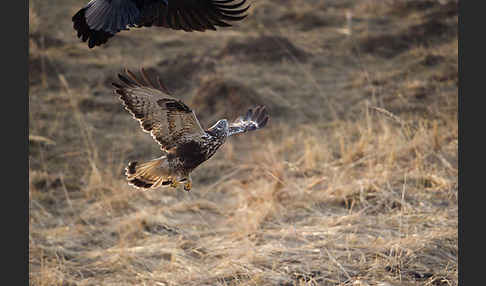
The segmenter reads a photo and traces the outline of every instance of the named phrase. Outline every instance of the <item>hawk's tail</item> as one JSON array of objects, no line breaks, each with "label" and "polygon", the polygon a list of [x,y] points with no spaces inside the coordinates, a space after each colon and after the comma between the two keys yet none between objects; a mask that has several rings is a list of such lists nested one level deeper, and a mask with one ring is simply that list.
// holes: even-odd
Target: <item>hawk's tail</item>
[{"label": "hawk's tail", "polygon": [[130,162],[126,168],[126,172],[125,173],[130,184],[136,187],[143,189],[154,189],[162,185],[169,186],[172,182],[169,170],[168,162],[165,156],[146,162],[142,163],[135,162]]}]

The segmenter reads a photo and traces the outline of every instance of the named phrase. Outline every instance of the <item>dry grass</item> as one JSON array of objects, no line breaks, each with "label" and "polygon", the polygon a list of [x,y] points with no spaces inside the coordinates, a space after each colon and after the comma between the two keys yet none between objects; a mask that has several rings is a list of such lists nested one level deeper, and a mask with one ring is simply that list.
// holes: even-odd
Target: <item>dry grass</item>
[{"label": "dry grass", "polygon": [[[444,39],[431,37],[431,43],[418,39],[404,46],[400,41],[411,37],[417,26],[430,20],[431,15],[451,9],[450,4],[430,1],[428,8],[419,8],[396,1],[327,1],[313,9],[313,2],[300,0],[286,8],[277,1],[253,1],[249,18],[235,28],[222,31],[188,35],[167,31],[146,29],[122,34],[105,49],[89,50],[75,38],[70,25],[70,16],[81,4],[75,1],[64,1],[51,11],[38,1],[30,1],[31,39],[31,78],[29,102],[29,278],[32,285],[457,285],[458,219],[457,213],[458,135],[457,112],[457,38],[443,31]],[[270,107],[271,119],[266,129],[230,139],[216,155],[193,173],[194,187],[190,193],[168,189],[146,192],[137,191],[126,184],[122,171],[129,160],[151,158],[158,155],[158,147],[111,95],[109,84],[124,65],[137,69],[141,64],[169,79],[178,97],[198,105],[205,126],[211,124],[215,113],[204,101],[222,99],[236,103],[217,116],[234,117],[240,106],[262,102]],[[269,58],[263,53],[254,55],[249,43],[265,45],[261,38],[272,42],[269,47],[284,47]],[[396,37],[391,50],[375,49],[373,40],[383,35]],[[64,15],[62,28],[50,33],[55,15]],[[458,16],[440,17],[447,26]],[[294,57],[293,51],[301,51],[305,58]],[[234,47],[248,52],[232,53]]]}]

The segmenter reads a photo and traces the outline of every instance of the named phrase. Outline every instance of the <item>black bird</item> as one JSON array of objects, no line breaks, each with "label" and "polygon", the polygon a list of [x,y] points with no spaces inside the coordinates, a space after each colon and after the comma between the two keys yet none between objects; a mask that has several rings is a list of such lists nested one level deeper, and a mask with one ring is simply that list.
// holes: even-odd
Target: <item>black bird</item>
[{"label": "black bird", "polygon": [[87,5],[76,13],[72,18],[74,28],[77,32],[77,36],[84,42],[88,41],[89,49],[103,44],[117,33],[123,30],[127,30],[131,27],[144,27],[157,26],[190,32],[195,31],[216,30],[216,26],[223,27],[232,26],[224,21],[238,21],[244,19],[247,15],[242,15],[248,10],[249,6],[242,8],[246,0],[235,3],[231,3],[235,0],[91,0]]}]

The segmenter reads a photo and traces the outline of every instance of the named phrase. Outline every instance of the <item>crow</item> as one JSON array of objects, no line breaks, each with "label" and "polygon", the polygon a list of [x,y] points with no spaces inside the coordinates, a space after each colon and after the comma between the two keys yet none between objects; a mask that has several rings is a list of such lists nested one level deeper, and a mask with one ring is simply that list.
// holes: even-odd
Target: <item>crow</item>
[{"label": "crow", "polygon": [[238,21],[243,19],[248,15],[244,14],[250,6],[242,7],[247,0],[240,0],[236,3],[231,3],[235,0],[91,0],[85,7],[81,9],[72,17],[73,27],[77,32],[77,36],[84,42],[88,41],[88,47],[92,48],[104,44],[118,32],[132,28],[157,26],[189,32],[195,31],[216,30],[216,26],[227,27],[232,26],[225,21]]}]

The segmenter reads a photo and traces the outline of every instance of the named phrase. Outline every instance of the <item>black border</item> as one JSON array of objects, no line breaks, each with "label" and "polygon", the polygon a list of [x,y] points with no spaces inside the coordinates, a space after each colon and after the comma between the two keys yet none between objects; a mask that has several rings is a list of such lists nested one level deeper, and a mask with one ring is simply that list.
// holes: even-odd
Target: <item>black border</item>
[{"label": "black border", "polygon": [[[459,0],[458,3],[459,7],[458,18],[458,262],[457,260],[458,268],[458,285],[466,285],[464,273],[465,265],[465,259],[464,226],[465,221],[464,218],[464,198],[463,196],[465,191],[464,182],[464,155],[463,134],[465,125],[464,124],[464,106],[463,95],[465,94],[464,89],[465,86],[463,69],[464,57],[464,43],[465,31],[464,26],[465,12],[464,1]],[[471,276],[476,271],[466,271]],[[472,284],[468,285],[473,285],[475,279],[468,279]]]},{"label": "black border", "polygon": [[[14,103],[15,109],[9,107],[4,110],[4,126],[8,126],[3,138],[10,144],[14,145],[12,149],[8,148],[4,161],[9,169],[4,171],[4,177],[8,183],[3,189],[7,205],[4,209],[3,215],[5,223],[3,248],[7,251],[5,267],[2,272],[8,275],[1,280],[16,282],[6,284],[29,285],[29,201],[28,197],[29,185],[28,149],[29,145],[28,136],[29,100],[28,46],[29,40],[28,34],[29,20],[29,1],[9,1],[8,7],[4,7],[4,12],[0,21],[2,25],[2,53],[4,57],[2,68],[2,84],[5,85],[2,93],[4,109],[7,103]],[[9,110],[16,112],[24,116],[13,116]],[[10,134],[14,134],[14,138],[10,139]]]},{"label": "black border", "polygon": [[[483,273],[480,252],[474,250],[474,242],[469,239],[466,244],[465,228],[468,223],[476,226],[476,237],[481,239],[482,233],[482,213],[484,202],[476,198],[477,206],[471,206],[471,199],[467,204],[464,199],[475,197],[483,191],[483,185],[481,181],[473,182],[484,175],[480,160],[473,167],[471,157],[481,160],[480,154],[473,154],[483,145],[481,126],[476,128],[478,134],[469,133],[468,147],[466,152],[464,137],[466,126],[470,130],[484,119],[476,117],[465,124],[466,114],[478,114],[472,110],[472,106],[476,106],[479,115],[481,115],[481,104],[464,104],[468,102],[475,101],[483,97],[484,79],[482,62],[476,57],[485,50],[482,38],[484,23],[483,9],[476,9],[476,15],[472,15],[470,6],[468,12],[464,4],[472,2],[458,0],[459,9],[458,18],[458,139],[458,260],[458,285],[470,285],[481,284]],[[466,52],[464,44],[466,36],[465,19],[469,19],[469,36],[476,39]],[[467,82],[464,73],[464,63],[467,53],[469,60],[469,64],[476,64],[475,71],[470,73]],[[477,252],[477,261],[470,257],[473,252]],[[466,250],[469,246],[469,257],[466,261]],[[469,168],[465,167],[465,161],[469,163]],[[465,283],[467,277],[470,283]],[[466,94],[468,100],[464,100]],[[466,217],[466,211],[470,212]],[[475,229],[469,227],[470,231]],[[469,158],[465,155],[469,153]],[[478,245],[479,249],[483,248]],[[475,143],[473,147],[471,143]]]},{"label": "black border", "polygon": [[[464,30],[465,8],[464,1],[459,0],[458,3],[459,7],[458,20],[458,263],[458,281],[459,285],[466,285],[464,273],[465,267],[465,260],[464,225],[465,221],[464,216],[464,193],[466,188],[464,186],[464,153],[463,134],[465,125],[464,122],[464,115],[465,115],[463,98],[465,93],[465,82],[463,65],[464,63],[464,48],[465,28]],[[475,275],[472,273],[480,273],[482,272],[468,271],[469,275]],[[480,27],[482,28],[483,23],[476,23],[482,26],[476,26],[476,28]],[[474,284],[474,278],[468,280]],[[475,264],[479,266],[483,263]],[[478,12],[483,13],[480,9]],[[478,96],[473,94],[472,96]]]},{"label": "black border", "polygon": [[19,1],[10,1],[3,8],[2,18],[0,18],[2,59],[1,63],[2,105],[2,119],[4,123],[1,137],[4,141],[2,162],[3,200],[2,216],[3,220],[2,245],[4,250],[5,266],[2,270],[2,280],[8,284],[23,285],[29,285],[29,258],[28,245],[29,237],[28,233],[29,223],[28,178],[29,174],[28,161],[28,120],[29,116],[28,103],[28,63],[28,43],[29,1]]}]

